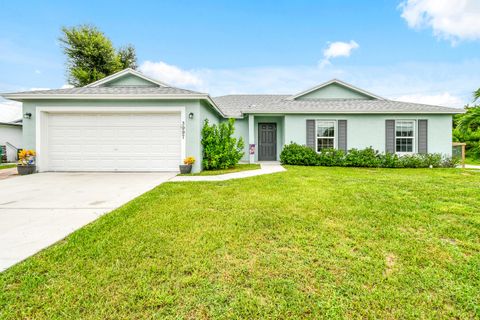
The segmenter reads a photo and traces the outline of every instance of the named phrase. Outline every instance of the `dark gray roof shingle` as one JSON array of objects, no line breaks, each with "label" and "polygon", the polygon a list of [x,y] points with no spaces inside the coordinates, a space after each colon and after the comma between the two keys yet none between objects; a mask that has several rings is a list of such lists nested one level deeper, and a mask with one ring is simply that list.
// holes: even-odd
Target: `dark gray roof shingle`
[{"label": "dark gray roof shingle", "polygon": [[[189,90],[172,87],[136,86],[113,86],[111,87],[82,87],[62,89],[28,91],[22,92],[15,92],[14,95],[26,95],[30,96],[53,95],[146,95],[144,94],[153,95],[178,94],[203,94],[201,93]],[[6,95],[11,95],[7,93]]]},{"label": "dark gray roof shingle", "polygon": [[388,100],[344,99],[320,99],[298,100],[286,100],[290,95],[229,95],[212,98],[222,111],[229,116],[238,117],[244,114],[253,113],[363,113],[421,113],[463,113],[462,109],[421,104]]}]

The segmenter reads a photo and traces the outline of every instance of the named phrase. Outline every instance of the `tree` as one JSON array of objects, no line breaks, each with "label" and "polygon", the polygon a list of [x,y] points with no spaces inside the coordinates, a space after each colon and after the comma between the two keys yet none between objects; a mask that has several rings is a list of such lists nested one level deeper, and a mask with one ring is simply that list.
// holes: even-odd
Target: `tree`
[{"label": "tree", "polygon": [[120,48],[118,52],[119,57],[121,65],[122,65],[122,69],[129,68],[136,69],[137,67],[137,61],[135,49],[132,45],[127,45],[127,46]]},{"label": "tree", "polygon": [[84,86],[126,68],[136,68],[136,58],[135,49],[130,45],[121,49],[117,52],[113,46],[111,40],[105,36],[106,35],[94,26],[84,25],[69,28],[65,27],[62,28],[62,37],[59,39],[62,45],[64,53],[67,57],[67,62],[68,82],[76,87],[80,86]]},{"label": "tree", "polygon": [[476,158],[480,158],[480,106],[475,106],[471,107],[467,106],[466,108],[466,113],[462,114],[455,115],[454,120],[454,124],[453,137],[454,141],[462,142],[466,142],[466,152],[468,157]]}]

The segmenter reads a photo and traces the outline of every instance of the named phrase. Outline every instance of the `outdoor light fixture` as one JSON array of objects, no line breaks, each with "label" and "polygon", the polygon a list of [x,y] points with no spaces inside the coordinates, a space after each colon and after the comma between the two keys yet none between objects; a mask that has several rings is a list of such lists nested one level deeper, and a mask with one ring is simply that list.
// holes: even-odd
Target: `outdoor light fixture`
[{"label": "outdoor light fixture", "polygon": [[190,113],[189,114],[189,119],[193,119],[194,115],[194,113],[192,112]]},{"label": "outdoor light fixture", "polygon": [[32,114],[27,112],[27,114],[26,112],[23,116],[24,119],[31,119]]}]

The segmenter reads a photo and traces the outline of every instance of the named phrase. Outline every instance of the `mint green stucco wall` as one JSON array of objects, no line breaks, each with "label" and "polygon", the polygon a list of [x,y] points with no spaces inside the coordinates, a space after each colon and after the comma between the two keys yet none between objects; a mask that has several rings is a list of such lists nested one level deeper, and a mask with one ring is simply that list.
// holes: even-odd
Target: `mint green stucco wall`
[{"label": "mint green stucco wall", "polygon": [[331,119],[338,120],[343,119],[347,120],[347,145],[348,149],[354,148],[361,149],[371,147],[381,152],[385,152],[385,120],[389,119],[400,120],[406,119],[411,120],[428,119],[428,153],[440,153],[446,155],[451,155],[452,149],[452,115],[386,115],[285,115],[285,143],[295,142],[302,145],[306,144],[306,119]]},{"label": "mint green stucco wall", "polygon": [[248,132],[249,132],[248,118],[245,118],[241,119],[235,119],[235,129],[234,138],[238,138],[242,137],[244,141],[244,154],[241,160],[243,162],[248,162],[249,160],[249,136]]},{"label": "mint green stucco wall", "polygon": [[334,83],[327,86],[311,92],[307,94],[297,98],[297,100],[314,99],[371,99],[370,97],[366,96],[357,91],[352,90],[339,84]]},{"label": "mint green stucco wall", "polygon": [[147,80],[141,78],[137,76],[129,74],[123,76],[116,79],[110,81],[102,85],[103,86],[109,86],[107,87],[116,86],[157,86],[157,85]]},{"label": "mint green stucco wall", "polygon": [[[185,107],[186,119],[186,134],[185,138],[186,148],[186,156],[194,156],[197,160],[193,167],[193,172],[199,172],[201,169],[201,164],[202,156],[200,139],[201,127],[205,118],[207,118],[212,122],[218,121],[218,117],[215,112],[207,104],[197,100],[140,100],[130,101],[100,100],[85,100],[81,101],[63,100],[40,100],[36,101],[23,102],[23,113],[30,112],[32,115],[31,119],[24,119],[23,124],[23,147],[29,149],[35,149],[36,145],[36,108],[41,106],[50,107],[76,107],[80,106],[91,107],[93,106],[98,107],[150,107]],[[193,120],[188,118],[189,112],[194,114]]]}]

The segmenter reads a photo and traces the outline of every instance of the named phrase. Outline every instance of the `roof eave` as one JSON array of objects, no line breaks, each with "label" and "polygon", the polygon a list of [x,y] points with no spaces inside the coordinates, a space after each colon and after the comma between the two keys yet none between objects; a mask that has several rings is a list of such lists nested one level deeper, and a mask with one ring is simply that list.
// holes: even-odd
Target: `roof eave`
[{"label": "roof eave", "polygon": [[465,112],[464,110],[455,111],[454,110],[450,111],[241,111],[242,115],[251,114],[461,114]]},{"label": "roof eave", "polygon": [[98,87],[104,84],[114,80],[127,74],[132,74],[145,80],[158,85],[162,87],[171,87],[167,84],[162,82],[144,75],[142,73],[130,68],[125,69],[118,72],[103,78],[87,85],[84,87]]},{"label": "roof eave", "polygon": [[334,83],[336,83],[346,87],[354,91],[356,91],[362,94],[378,100],[387,100],[384,98],[367,91],[337,79],[335,79],[335,78],[328,81],[315,86],[308,89],[299,93],[286,98],[286,100],[294,100],[299,97],[303,96],[307,94],[322,88]]},{"label": "roof eave", "polygon": [[139,99],[144,100],[164,100],[171,99],[194,100],[205,100],[223,117],[227,117],[208,94],[173,94],[151,95],[132,95],[110,94],[95,94],[93,95],[81,94],[9,94],[3,94],[2,97],[6,99],[17,101],[21,102],[31,100],[84,100],[88,99],[95,100],[135,100]]}]

